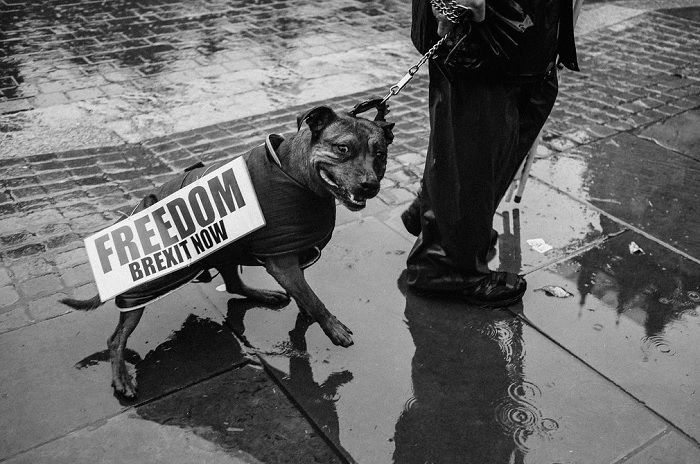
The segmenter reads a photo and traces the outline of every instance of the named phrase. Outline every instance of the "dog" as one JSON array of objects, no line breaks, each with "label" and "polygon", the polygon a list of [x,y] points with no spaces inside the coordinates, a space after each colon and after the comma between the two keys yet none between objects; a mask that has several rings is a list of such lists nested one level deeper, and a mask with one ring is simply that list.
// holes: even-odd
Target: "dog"
[{"label": "dog", "polygon": [[[319,106],[299,115],[297,122],[298,131],[288,139],[273,134],[268,136],[265,143],[242,155],[246,162],[266,222],[265,226],[209,255],[197,263],[131,289],[115,298],[116,305],[122,311],[116,329],[107,342],[112,370],[112,384],[116,394],[133,399],[137,393],[135,383],[127,371],[124,355],[128,338],[141,319],[145,305],[193,280],[210,281],[209,269],[216,269],[223,278],[227,292],[240,295],[267,305],[287,305],[292,297],[302,313],[318,324],[335,345],[349,348],[353,343],[351,330],[331,314],[306,281],[303,270],[318,259],[321,249],[329,242],[335,223],[335,200],[354,212],[364,208],[367,200],[377,195],[386,167],[388,145],[393,141],[393,124],[383,120],[388,108],[380,105],[375,120],[358,117],[355,109],[349,113],[337,113],[327,106]],[[208,170],[201,163],[144,197],[131,214],[146,208],[205,174]],[[243,283],[239,274],[240,266],[261,265],[280,285],[284,291],[251,288]],[[93,310],[102,304],[97,295],[87,300],[65,298],[61,302],[77,310]]]}]

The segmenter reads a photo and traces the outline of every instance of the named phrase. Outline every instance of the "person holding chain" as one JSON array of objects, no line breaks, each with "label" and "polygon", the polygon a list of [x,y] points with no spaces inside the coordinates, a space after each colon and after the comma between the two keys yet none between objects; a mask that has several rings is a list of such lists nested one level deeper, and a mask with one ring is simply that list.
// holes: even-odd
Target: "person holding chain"
[{"label": "person holding chain", "polygon": [[522,298],[526,288],[523,276],[489,270],[486,257],[495,246],[498,235],[491,225],[498,205],[550,113],[558,93],[557,66],[578,70],[573,31],[573,0],[412,0],[411,39],[419,52],[426,53],[441,37],[448,36],[429,65],[429,108],[431,129],[421,192],[416,199],[402,215],[403,224],[417,239],[407,259],[407,284],[415,292],[429,296],[458,298],[468,303],[484,307],[500,307],[514,304]]}]

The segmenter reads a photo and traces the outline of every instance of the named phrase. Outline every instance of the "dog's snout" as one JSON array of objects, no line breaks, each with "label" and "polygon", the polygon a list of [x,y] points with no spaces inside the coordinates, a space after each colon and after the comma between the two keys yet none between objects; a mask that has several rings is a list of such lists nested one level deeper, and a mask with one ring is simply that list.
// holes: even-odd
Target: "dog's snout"
[{"label": "dog's snout", "polygon": [[373,180],[369,181],[363,182],[359,185],[361,189],[366,196],[372,196],[377,194],[380,188],[380,184],[378,180]]}]

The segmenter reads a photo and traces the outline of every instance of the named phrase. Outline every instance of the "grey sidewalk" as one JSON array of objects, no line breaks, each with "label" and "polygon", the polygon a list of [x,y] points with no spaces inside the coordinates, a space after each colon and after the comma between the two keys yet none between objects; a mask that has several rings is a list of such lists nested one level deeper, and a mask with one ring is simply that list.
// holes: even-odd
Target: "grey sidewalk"
[{"label": "grey sidewalk", "polygon": [[[294,130],[295,114],[315,101],[346,109],[368,96],[381,94],[416,58],[407,41],[408,12],[402,2],[333,1],[290,8],[285,1],[251,5],[233,2],[134,5],[104,11],[98,25],[94,3],[83,2],[83,13],[61,5],[62,27],[47,26],[48,34],[67,34],[62,43],[43,44],[42,31],[11,46],[12,34],[2,40],[3,62],[61,63],[57,52],[69,50],[68,67],[17,69],[4,96],[2,120],[0,220],[0,363],[6,374],[0,382],[0,458],[20,462],[197,462],[306,462],[310,461],[437,462],[698,462],[700,410],[693,398],[700,383],[697,346],[700,279],[700,244],[697,240],[700,170],[697,129],[700,118],[700,25],[692,10],[645,12],[654,2],[589,5],[580,23],[581,74],[562,73],[560,98],[545,131],[544,142],[522,205],[504,203],[498,219],[499,255],[491,266],[526,273],[531,287],[522,305],[503,312],[483,312],[406,295],[400,276],[410,241],[397,216],[418,188],[427,138],[426,79],[422,73],[391,107],[397,135],[381,194],[361,214],[339,209],[338,231],[322,260],[310,270],[309,279],[335,314],[354,329],[356,345],[347,351],[332,347],[315,326],[306,335],[307,357],[289,336],[297,312],[293,305],[280,312],[246,306],[207,286],[193,286],[149,309],[130,346],[142,394],[138,405],[120,405],[110,394],[103,344],[115,317],[110,306],[90,315],[68,312],[55,301],[63,295],[89,296],[94,290],[80,239],[108,224],[151,187],[198,160],[208,162],[235,155],[260,142],[264,133]],[[247,338],[266,353],[267,375],[243,365],[235,334],[244,330]],[[574,295],[560,301],[534,289],[559,284]],[[193,61],[158,46],[173,37],[181,39],[177,50],[191,51]],[[543,255],[526,246],[529,238],[543,238],[555,248]],[[256,269],[244,277],[264,287],[272,283]],[[103,63],[93,55],[98,48],[116,53]],[[104,65],[123,76],[118,82],[108,81]],[[644,255],[629,254],[631,241],[643,248]],[[74,37],[80,25],[89,37]]]}]

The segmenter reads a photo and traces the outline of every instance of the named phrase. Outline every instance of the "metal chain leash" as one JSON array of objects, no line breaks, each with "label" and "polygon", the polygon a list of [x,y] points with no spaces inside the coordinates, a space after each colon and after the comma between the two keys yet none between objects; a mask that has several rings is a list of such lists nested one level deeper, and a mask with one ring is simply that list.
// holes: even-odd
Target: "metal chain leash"
[{"label": "metal chain leash", "polygon": [[408,71],[396,84],[392,86],[387,94],[382,98],[381,104],[385,104],[390,98],[398,94],[411,80],[423,64],[435,54],[437,50],[448,38],[450,34],[444,36],[427,51],[415,65],[411,67]]},{"label": "metal chain leash", "polygon": [[455,24],[460,23],[465,13],[471,12],[471,8],[465,6],[457,3],[455,0],[431,0],[432,6],[442,15],[451,22]]}]

